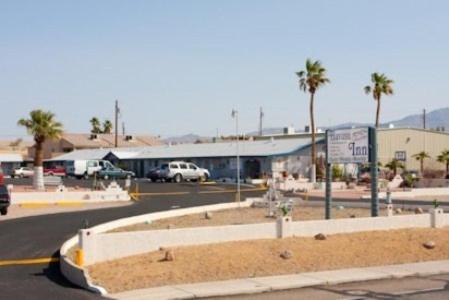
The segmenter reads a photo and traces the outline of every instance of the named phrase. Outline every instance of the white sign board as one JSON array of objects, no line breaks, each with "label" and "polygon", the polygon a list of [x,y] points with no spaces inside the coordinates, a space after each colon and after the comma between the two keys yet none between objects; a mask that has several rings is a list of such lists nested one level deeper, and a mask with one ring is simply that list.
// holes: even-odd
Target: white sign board
[{"label": "white sign board", "polygon": [[365,163],[369,162],[369,147],[368,128],[359,128],[355,129],[345,129],[328,131],[327,141],[328,157],[328,163]]}]

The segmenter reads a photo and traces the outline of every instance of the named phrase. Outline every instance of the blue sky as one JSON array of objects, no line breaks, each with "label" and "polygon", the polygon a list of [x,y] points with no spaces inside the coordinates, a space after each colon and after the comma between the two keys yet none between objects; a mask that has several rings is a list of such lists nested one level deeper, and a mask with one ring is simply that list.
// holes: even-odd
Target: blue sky
[{"label": "blue sky", "polygon": [[386,121],[421,111],[424,107],[429,110],[449,106],[449,17],[449,2],[445,1],[219,1],[2,1],[0,8],[0,139],[24,135],[24,130],[16,126],[16,121],[34,108],[52,110],[64,124],[67,131],[84,132],[89,130],[88,120],[95,115],[101,118],[112,118],[114,100],[119,99],[128,132],[169,136],[193,132],[204,135],[226,134],[233,132],[232,107],[240,111],[242,132],[257,130],[259,106],[263,106],[266,116],[265,127],[292,125],[300,129],[308,123],[308,95],[299,92],[295,72],[303,68],[306,58],[320,59],[327,69],[331,84],[318,92],[316,110],[318,125],[332,125],[348,121],[363,122],[374,120],[375,102],[363,93],[363,86],[369,83],[371,72],[384,72],[395,81],[395,95],[383,100],[381,120]]}]

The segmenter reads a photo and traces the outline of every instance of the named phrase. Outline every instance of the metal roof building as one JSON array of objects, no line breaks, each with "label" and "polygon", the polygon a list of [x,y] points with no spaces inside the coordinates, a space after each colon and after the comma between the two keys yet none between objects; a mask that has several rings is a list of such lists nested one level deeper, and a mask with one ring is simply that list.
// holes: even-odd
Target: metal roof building
[{"label": "metal roof building", "polygon": [[[202,167],[208,168],[215,177],[233,177],[233,173],[236,168],[236,156],[237,150],[235,141],[229,142],[165,145],[128,148],[112,148],[77,150],[46,161],[60,161],[94,159],[106,159],[135,172],[140,176],[144,176],[151,168],[160,166],[163,162],[167,162],[173,160],[184,160],[193,162]],[[239,154],[241,158],[241,167],[243,176],[256,177],[262,174],[271,172],[271,164],[272,160],[278,157],[285,157],[296,153],[303,152],[302,156],[310,156],[304,152],[310,145],[310,138],[298,138],[296,139],[273,139],[257,141],[239,141]]]}]

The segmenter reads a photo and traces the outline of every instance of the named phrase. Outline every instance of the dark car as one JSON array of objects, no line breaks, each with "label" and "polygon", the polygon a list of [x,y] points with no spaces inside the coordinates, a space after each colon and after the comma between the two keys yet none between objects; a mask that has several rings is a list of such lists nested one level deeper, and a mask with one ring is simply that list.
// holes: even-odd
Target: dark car
[{"label": "dark car", "polygon": [[153,182],[159,181],[164,182],[165,180],[165,178],[161,172],[161,168],[153,168],[147,173],[146,177],[152,181]]},{"label": "dark car", "polygon": [[8,211],[8,208],[10,204],[10,196],[8,191],[5,185],[0,185],[0,214],[2,215],[6,215]]},{"label": "dark car", "polygon": [[125,179],[135,177],[135,173],[130,171],[126,171],[122,169],[115,167],[111,166],[113,167],[107,167],[101,170],[97,173],[99,177],[105,179],[105,180],[110,179]]}]

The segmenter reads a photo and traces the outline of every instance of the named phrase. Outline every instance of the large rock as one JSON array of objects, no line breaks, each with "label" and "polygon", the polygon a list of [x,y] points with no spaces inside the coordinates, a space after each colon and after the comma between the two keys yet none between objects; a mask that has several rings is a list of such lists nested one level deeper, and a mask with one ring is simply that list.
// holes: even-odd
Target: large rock
[{"label": "large rock", "polygon": [[434,249],[436,245],[434,241],[428,241],[423,244],[424,248],[429,249]]},{"label": "large rock", "polygon": [[286,251],[281,252],[280,257],[283,259],[290,259],[294,256],[293,255],[292,251],[288,250],[284,250]]},{"label": "large rock", "polygon": [[396,208],[395,211],[396,214],[402,214],[402,209],[400,208]]},{"label": "large rock", "polygon": [[206,211],[205,215],[205,219],[212,219],[213,214],[211,212],[207,211]]},{"label": "large rock", "polygon": [[318,233],[318,234],[314,236],[315,240],[325,240],[327,239],[326,235],[325,235],[322,233]]}]

